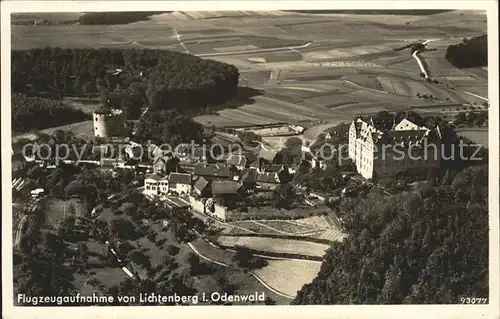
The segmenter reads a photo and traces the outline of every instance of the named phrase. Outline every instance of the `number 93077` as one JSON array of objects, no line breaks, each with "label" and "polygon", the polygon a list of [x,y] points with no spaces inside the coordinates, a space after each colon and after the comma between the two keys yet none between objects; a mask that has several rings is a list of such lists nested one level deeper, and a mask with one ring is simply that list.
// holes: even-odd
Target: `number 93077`
[{"label": "number 93077", "polygon": [[460,301],[462,304],[487,304],[488,302],[488,298],[484,298],[468,297],[462,297],[461,296]]}]

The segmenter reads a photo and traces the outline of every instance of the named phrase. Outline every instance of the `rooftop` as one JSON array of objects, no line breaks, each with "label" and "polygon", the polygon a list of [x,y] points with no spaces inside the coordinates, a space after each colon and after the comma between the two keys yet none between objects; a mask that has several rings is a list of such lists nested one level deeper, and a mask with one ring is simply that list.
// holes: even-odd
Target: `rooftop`
[{"label": "rooftop", "polygon": [[194,188],[200,191],[201,191],[207,187],[210,183],[209,181],[202,177],[201,177],[195,182],[194,187]]},{"label": "rooftop", "polygon": [[265,172],[264,173],[260,173],[257,178],[257,182],[266,183],[271,183],[278,184],[280,183],[280,179],[278,174],[277,173]]},{"label": "rooftop", "polygon": [[212,193],[215,195],[224,195],[237,194],[239,190],[242,186],[241,184],[233,181],[214,181],[212,184]]},{"label": "rooftop", "polygon": [[195,175],[202,176],[224,177],[228,178],[231,174],[230,169],[227,165],[213,164],[208,164],[202,163],[204,164],[200,164],[196,165],[194,172]]},{"label": "rooftop", "polygon": [[192,178],[191,174],[181,173],[170,173],[169,177],[168,179],[169,183],[175,183],[180,184],[191,185]]}]

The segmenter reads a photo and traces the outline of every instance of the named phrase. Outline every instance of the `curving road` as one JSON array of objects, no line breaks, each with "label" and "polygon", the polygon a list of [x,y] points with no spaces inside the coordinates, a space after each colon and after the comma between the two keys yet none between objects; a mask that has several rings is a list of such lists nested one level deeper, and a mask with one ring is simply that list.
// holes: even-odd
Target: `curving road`
[{"label": "curving road", "polygon": [[[275,289],[270,286],[259,277],[258,275],[251,271],[247,272],[249,273],[255,278],[264,286],[269,290],[273,292],[278,295],[279,295],[288,299],[294,299],[295,297],[284,293],[279,291]],[[188,243],[188,245],[193,251],[196,254],[201,258],[212,263],[219,265],[226,268],[232,268],[231,266],[221,262],[216,261],[207,257],[203,255],[190,243]]]}]

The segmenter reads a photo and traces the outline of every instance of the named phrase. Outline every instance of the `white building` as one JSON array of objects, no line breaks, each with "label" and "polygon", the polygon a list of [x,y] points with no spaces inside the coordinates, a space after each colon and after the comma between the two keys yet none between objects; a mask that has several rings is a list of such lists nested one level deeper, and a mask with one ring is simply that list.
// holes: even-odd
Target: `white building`
[{"label": "white building", "polygon": [[192,189],[192,178],[191,174],[181,173],[172,173],[167,176],[162,176],[155,174],[149,176],[145,178],[144,183],[144,194],[152,196],[163,196],[167,195],[171,193],[182,194],[190,194]]},{"label": "white building", "polygon": [[358,118],[352,122],[349,131],[349,145],[348,152],[349,156],[355,163],[358,171],[364,178],[372,179],[396,175],[400,173],[426,172],[432,169],[439,168],[441,153],[440,135],[439,128],[433,130],[419,126],[406,119],[396,124],[393,117],[382,120],[374,121],[373,118],[366,120]]},{"label": "white building", "polygon": [[168,188],[169,192],[174,192],[178,194],[190,194],[192,189],[192,178],[191,174],[181,173],[171,173],[168,177]]}]

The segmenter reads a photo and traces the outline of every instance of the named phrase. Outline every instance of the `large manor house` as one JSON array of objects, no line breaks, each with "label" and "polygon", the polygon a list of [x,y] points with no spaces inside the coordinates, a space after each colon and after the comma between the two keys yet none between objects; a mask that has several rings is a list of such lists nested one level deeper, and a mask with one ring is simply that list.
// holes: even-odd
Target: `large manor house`
[{"label": "large manor house", "polygon": [[376,120],[372,118],[366,119],[359,117],[352,121],[349,131],[349,140],[348,153],[350,158],[355,162],[358,171],[365,179],[373,179],[396,175],[402,173],[426,174],[439,167],[441,154],[441,134],[439,128],[433,129],[417,125],[407,119],[401,120],[398,124],[392,116],[385,119]]}]

